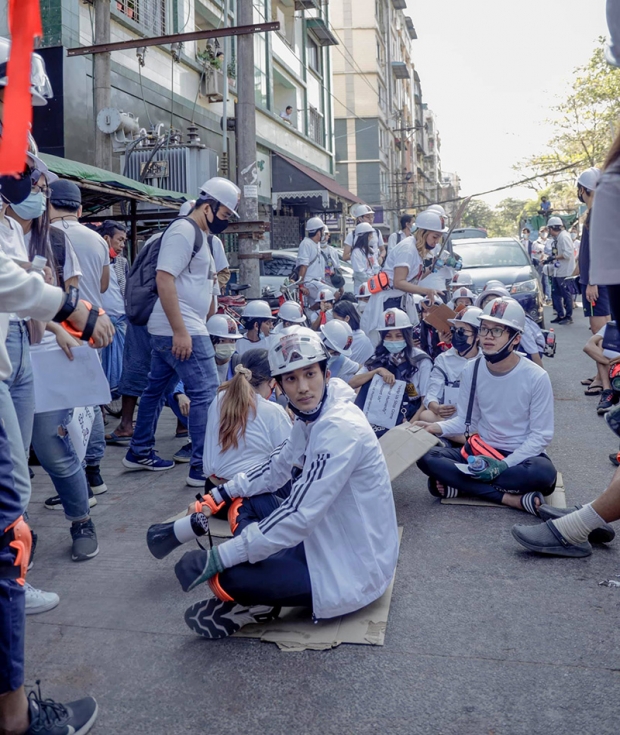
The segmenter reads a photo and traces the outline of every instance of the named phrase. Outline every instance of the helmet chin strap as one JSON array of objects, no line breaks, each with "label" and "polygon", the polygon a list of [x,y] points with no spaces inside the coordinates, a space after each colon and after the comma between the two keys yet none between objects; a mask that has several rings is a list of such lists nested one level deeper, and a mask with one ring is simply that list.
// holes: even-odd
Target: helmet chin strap
[{"label": "helmet chin strap", "polygon": [[289,408],[295,415],[304,421],[310,423],[318,419],[323,409],[325,402],[327,391],[328,381],[325,381],[323,394],[316,408],[309,412],[305,412],[296,407],[289,398]]},{"label": "helmet chin strap", "polygon": [[508,357],[512,350],[509,349],[519,332],[515,332],[509,341],[498,351],[494,353],[488,354],[483,350],[482,351],[484,357],[487,362],[491,364],[495,364],[503,360]]}]

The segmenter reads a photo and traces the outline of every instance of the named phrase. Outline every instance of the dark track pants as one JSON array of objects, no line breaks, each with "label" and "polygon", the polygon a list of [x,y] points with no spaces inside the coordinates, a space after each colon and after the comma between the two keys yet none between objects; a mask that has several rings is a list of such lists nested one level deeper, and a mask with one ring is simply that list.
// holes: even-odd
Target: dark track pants
[{"label": "dark track pants", "polygon": [[555,488],[557,473],[552,461],[544,454],[528,459],[521,463],[504,471],[491,483],[483,482],[463,473],[455,465],[465,462],[458,448],[432,448],[416,463],[423,473],[441,483],[459,489],[459,495],[472,496],[500,504],[504,493],[519,494],[536,491],[546,496],[551,494]]},{"label": "dark track pants", "polygon": [[[211,587],[217,596],[221,598],[221,590],[236,602],[245,605],[264,605],[312,608],[312,591],[303,542],[294,547],[282,550],[270,557],[254,564],[247,562],[234,566],[217,575]],[[248,524],[264,519],[280,506],[281,498],[274,494],[264,494],[243,499],[238,511],[237,526],[234,532],[235,536],[239,535]]]},{"label": "dark track pants", "polygon": [[552,277],[552,298],[553,306],[557,314],[558,318],[572,318],[573,308],[573,297],[565,285],[566,277]]}]

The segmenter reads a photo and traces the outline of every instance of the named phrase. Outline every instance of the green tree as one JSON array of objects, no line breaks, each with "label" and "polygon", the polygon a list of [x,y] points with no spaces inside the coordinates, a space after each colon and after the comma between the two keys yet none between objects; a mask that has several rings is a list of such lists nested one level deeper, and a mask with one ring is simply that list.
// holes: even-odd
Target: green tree
[{"label": "green tree", "polygon": [[473,199],[468,205],[461,219],[461,227],[475,227],[489,229],[493,220],[493,211],[484,201]]},{"label": "green tree", "polygon": [[520,231],[520,223],[525,211],[527,201],[515,199],[510,197],[501,201],[494,209],[489,235],[494,237],[507,236],[518,236]]}]

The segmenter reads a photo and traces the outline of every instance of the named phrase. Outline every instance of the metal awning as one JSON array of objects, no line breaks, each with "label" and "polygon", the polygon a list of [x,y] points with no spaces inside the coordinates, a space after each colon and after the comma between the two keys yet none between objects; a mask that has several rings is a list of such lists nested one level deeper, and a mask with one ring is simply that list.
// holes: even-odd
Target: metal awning
[{"label": "metal awning", "polygon": [[306,26],[308,30],[312,32],[319,46],[339,45],[339,42],[326,23],[322,18],[318,17],[306,18]]},{"label": "metal awning", "polygon": [[330,199],[342,202],[348,205],[355,203],[362,203],[361,199],[330,177],[282,155],[275,152],[272,159],[272,206],[277,209],[283,200],[303,200],[320,198],[324,209],[330,209]]},{"label": "metal awning", "polygon": [[41,157],[50,169],[61,178],[73,180],[77,183],[82,191],[83,212],[92,214],[124,201],[145,202],[157,206],[178,210],[183,202],[191,198],[185,194],[152,187],[121,175],[83,163],[43,153]]},{"label": "metal awning", "polygon": [[409,69],[406,63],[402,61],[392,61],[391,65],[394,76],[398,79],[410,79],[410,74]]},{"label": "metal awning", "polygon": [[417,39],[417,34],[412,20],[409,16],[405,16],[405,23],[406,27],[409,37],[413,40]]}]

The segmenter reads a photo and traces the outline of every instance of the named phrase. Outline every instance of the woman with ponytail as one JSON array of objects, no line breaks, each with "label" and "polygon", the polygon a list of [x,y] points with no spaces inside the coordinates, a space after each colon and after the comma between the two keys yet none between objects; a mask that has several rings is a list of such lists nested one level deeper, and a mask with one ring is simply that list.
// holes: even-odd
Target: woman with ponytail
[{"label": "woman with ponytail", "polygon": [[209,408],[204,453],[204,474],[215,486],[241,472],[246,472],[252,467],[267,460],[272,451],[288,438],[292,424],[285,410],[276,403],[268,400],[275,385],[275,379],[271,378],[267,351],[263,349],[252,349],[243,354],[235,369],[233,378],[219,387],[217,395]]}]

